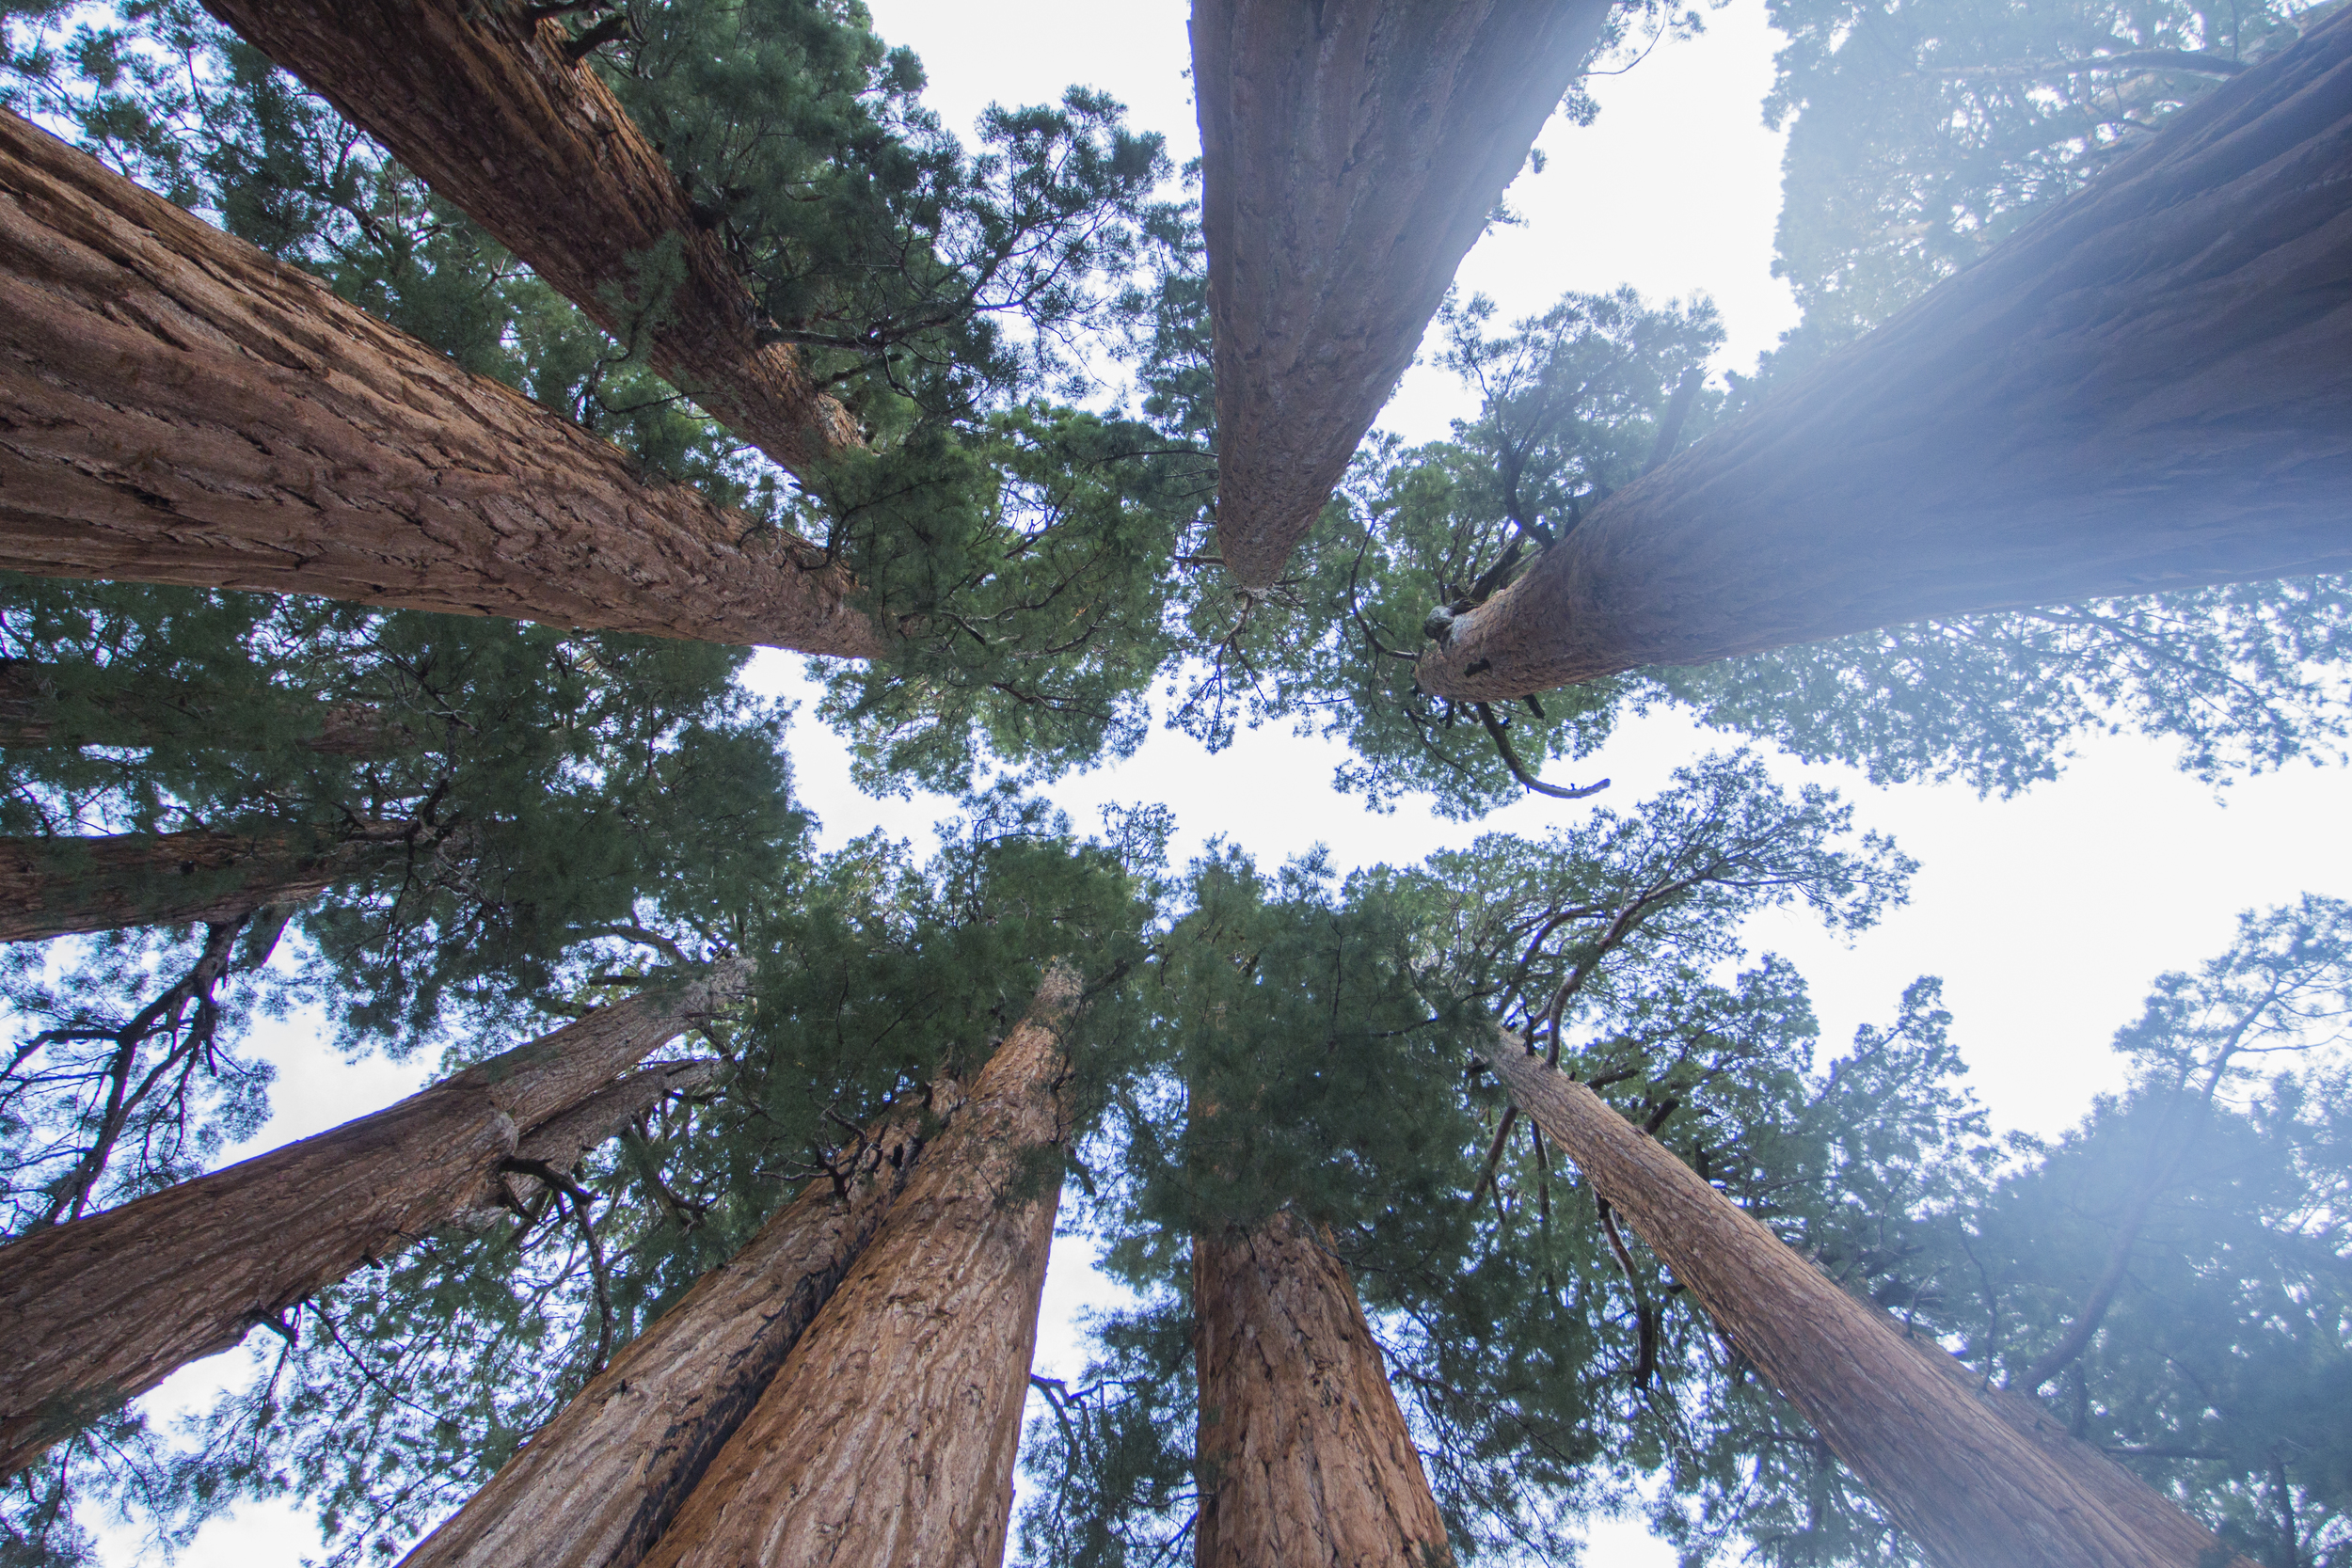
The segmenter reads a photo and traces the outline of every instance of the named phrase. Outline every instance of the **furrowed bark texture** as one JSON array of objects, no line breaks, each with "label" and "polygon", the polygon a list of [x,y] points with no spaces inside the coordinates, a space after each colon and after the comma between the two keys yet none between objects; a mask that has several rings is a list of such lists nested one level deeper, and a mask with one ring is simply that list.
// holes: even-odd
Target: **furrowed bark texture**
[{"label": "furrowed bark texture", "polygon": [[[859,438],[841,405],[818,392],[797,349],[758,340],[764,323],[717,230],[694,218],[680,182],[592,69],[568,55],[569,34],[556,20],[530,21],[525,6],[495,0],[205,0],[212,12],[321,94],[625,345],[642,346],[653,367],[729,429],[795,473]],[[675,247],[682,276],[658,293],[641,285],[640,264],[665,243]]]},{"label": "furrowed bark texture", "polygon": [[408,823],[368,823],[345,833],[280,829],[240,833],[199,830],[173,833],[0,839],[0,941],[21,942],[127,927],[232,921],[266,905],[302,903],[340,881],[397,859],[419,831]]},{"label": "furrowed bark texture", "polygon": [[1076,1000],[1076,981],[1058,969],[974,1083],[968,1102],[924,1155],[876,1237],[796,1345],[754,1410],[728,1441],[645,1562],[652,1568],[802,1568],[823,1563],[872,1568],[998,1568],[1005,1544],[1020,1426],[1058,1192],[1057,1182],[1041,1183],[1034,1161],[1056,1148],[1068,1131],[1058,1086],[1066,1069],[1055,1028]]},{"label": "furrowed bark texture", "polygon": [[1209,260],[1219,446],[1217,543],[1224,564],[1244,588],[1264,589],[1277,579],[1411,358],[1457,267],[1597,41],[1609,7],[1598,0],[1196,0],[1190,25],[1204,172],[1202,218]]},{"label": "furrowed bark texture", "polygon": [[1565,1151],[1725,1333],[1936,1562],[1959,1568],[2249,1568],[2201,1525],[2080,1444],[2063,1441],[2020,1402],[1995,1406],[1971,1392],[1977,1378],[1938,1348],[1908,1339],[1879,1309],[1854,1299],[1584,1085],[1544,1065],[1506,1035],[1483,1053],[1517,1102]]},{"label": "furrowed bark texture", "polygon": [[[230,749],[252,737],[222,733],[206,692],[193,685],[138,675],[67,714],[57,698],[54,667],[28,660],[0,662],[0,748],[104,746],[133,748],[172,743]],[[323,703],[292,698],[310,709],[305,717],[317,729],[294,743],[314,753],[360,757],[388,755],[420,743],[414,733],[389,721],[381,709],[360,703]]]},{"label": "furrowed bark texture", "polygon": [[1422,689],[1457,699],[1502,699],[1654,663],[1690,664],[1934,616],[2352,568],[2352,24],[2339,17],[2182,114],[2145,148],[1862,341],[1600,504],[1511,586],[1454,622],[1447,641],[1421,659]]},{"label": "furrowed bark texture", "polygon": [[631,1568],[642,1560],[783,1364],[787,1354],[879,1228],[939,1121],[961,1101],[954,1085],[944,1084],[871,1128],[839,1184],[821,1178],[776,1216],[735,1258],[705,1276],[632,1342],[461,1510],[416,1548],[401,1568]]},{"label": "furrowed bark texture", "polygon": [[877,647],[869,623],[844,600],[851,583],[811,545],[787,537],[751,538],[751,525],[685,486],[642,483],[621,452],[501,384],[475,376],[336,296],[318,281],[219,231],[19,119],[0,113],[0,567],[36,574],[305,594],[373,604],[866,657]]},{"label": "furrowed bark texture", "polygon": [[1204,1492],[1197,1524],[1195,1561],[1199,1568],[1266,1568],[1293,1564],[1332,1564],[1354,1568],[1424,1568],[1452,1560],[1443,1524],[1347,1271],[1306,1227],[1285,1212],[1255,1230],[1195,1237],[1193,1263],[1200,1408],[1198,1450]]},{"label": "furrowed bark texture", "polygon": [[706,981],[622,1002],[451,1078],[369,1117],[103,1213],[23,1237],[0,1248],[0,1322],[8,1324],[8,1355],[0,1358],[0,1475],[21,1468],[50,1443],[188,1362],[235,1345],[252,1327],[372,1259],[380,1259],[480,1201],[501,1161],[514,1154],[519,1135],[559,1115],[742,990],[744,974],[731,965]]}]

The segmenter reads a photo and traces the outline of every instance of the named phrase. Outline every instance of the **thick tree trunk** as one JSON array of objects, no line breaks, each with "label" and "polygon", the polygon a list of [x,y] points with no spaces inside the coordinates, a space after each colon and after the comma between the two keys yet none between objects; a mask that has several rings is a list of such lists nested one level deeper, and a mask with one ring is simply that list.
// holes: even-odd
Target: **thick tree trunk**
[{"label": "thick tree trunk", "polygon": [[[572,59],[562,23],[530,20],[531,7],[497,0],[205,0],[212,12],[311,87],[623,343],[644,348],[653,366],[729,429],[795,473],[858,438],[840,404],[818,392],[797,349],[758,340],[764,323],[717,230],[694,218],[678,181],[591,67]],[[683,276],[658,295],[641,284],[639,267],[664,244],[676,245]]]},{"label": "thick tree trunk", "polygon": [[1688,664],[1936,616],[2352,568],[2352,18],[2338,18],[2183,113],[2149,145],[1863,341],[1768,396],[1759,407],[1610,498],[1486,605],[1454,618],[1447,641],[1421,659],[1423,689],[1454,698],[1501,699],[1652,664]]},{"label": "thick tree trunk", "polygon": [[849,1157],[838,1182],[820,1178],[723,1266],[711,1272],[633,1341],[460,1511],[414,1549],[401,1568],[634,1568],[651,1549],[881,1225],[940,1121],[961,1103],[961,1091],[945,1083],[882,1120]]},{"label": "thick tree trunk", "polygon": [[974,1084],[969,1101],[926,1154],[880,1229],[644,1561],[651,1568],[797,1568],[819,1561],[872,1568],[997,1568],[1003,1552],[1041,1295],[1058,1196],[1057,1148],[1067,1132],[1057,1026],[1076,999],[1075,979],[1058,969]]},{"label": "thick tree trunk", "polygon": [[2201,1525],[2097,1455],[2041,1424],[2022,1402],[1990,1402],[1970,1391],[1976,1378],[1939,1348],[1909,1339],[1878,1309],[1854,1299],[1590,1090],[1501,1037],[1485,1054],[1518,1103],[1570,1156],[1597,1193],[1627,1218],[1678,1281],[1697,1298],[1734,1344],[1797,1409],[1931,1559],[1951,1568],[2246,1568]]},{"label": "thick tree trunk", "polygon": [[321,283],[218,231],[18,118],[0,113],[0,568],[49,575],[305,594],[373,604],[866,657],[878,646],[867,620],[845,602],[851,583],[812,546],[786,535],[766,536],[686,486],[644,483],[619,451],[504,386],[471,374],[336,296]]},{"label": "thick tree trunk", "polygon": [[1597,41],[1610,8],[1605,0],[1195,0],[1190,30],[1203,157],[1203,208],[1214,333],[1219,460],[1217,542],[1225,566],[1245,588],[1262,590],[1276,580],[1413,356],[1458,266]]},{"label": "thick tree trunk", "polygon": [[1198,1449],[1202,1492],[1194,1548],[1197,1568],[1285,1568],[1291,1564],[1343,1564],[1349,1568],[1429,1568],[1451,1560],[1447,1532],[1344,1266],[1300,1222],[1285,1212],[1255,1230],[1195,1237],[1193,1261],[1200,1413]]},{"label": "thick tree trunk", "polygon": [[742,990],[745,973],[731,963],[711,978],[617,1004],[434,1085],[384,1111],[103,1213],[34,1233],[0,1247],[0,1323],[7,1323],[8,1354],[0,1359],[0,1475],[21,1468],[50,1443],[188,1362],[234,1345],[252,1328],[364,1263],[403,1247],[477,1203],[523,1133],[564,1113]]},{"label": "thick tree trunk", "polygon": [[[191,684],[166,680],[140,672],[69,706],[58,699],[56,667],[22,659],[0,663],[0,748],[201,746],[223,750],[257,746],[261,736],[223,734],[215,714],[217,697]],[[315,754],[369,757],[390,755],[419,743],[414,733],[389,721],[381,709],[361,703],[326,703],[289,697],[286,714],[311,731],[294,743]]]},{"label": "thick tree trunk", "polygon": [[397,859],[420,834],[413,824],[393,822],[329,832],[278,827],[236,833],[200,830],[169,833],[0,840],[0,941],[20,942],[135,927],[233,922],[266,905],[303,903],[335,883]]}]

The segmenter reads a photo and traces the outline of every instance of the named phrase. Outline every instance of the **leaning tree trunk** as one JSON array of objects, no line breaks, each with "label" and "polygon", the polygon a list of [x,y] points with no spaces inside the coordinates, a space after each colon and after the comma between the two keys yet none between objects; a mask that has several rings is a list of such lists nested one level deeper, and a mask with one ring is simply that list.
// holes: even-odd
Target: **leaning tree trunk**
[{"label": "leaning tree trunk", "polygon": [[0,1247],[0,1321],[8,1324],[8,1354],[0,1359],[0,1475],[23,1467],[48,1445],[190,1361],[233,1346],[253,1327],[366,1262],[380,1259],[478,1204],[522,1135],[559,1116],[742,990],[744,972],[731,961],[715,977],[617,1004],[434,1085],[379,1113],[100,1214],[34,1233]]},{"label": "leaning tree trunk", "polygon": [[1269,1568],[1291,1563],[1344,1564],[1351,1568],[1431,1568],[1451,1560],[1446,1530],[1348,1274],[1308,1227],[1286,1212],[1254,1229],[1194,1238],[1193,1269],[1200,1412],[1198,1449],[1201,1493],[1195,1547],[1197,1568]]},{"label": "leaning tree trunk", "polygon": [[882,1224],[940,1120],[961,1103],[961,1091],[944,1082],[891,1114],[866,1134],[834,1179],[819,1178],[727,1263],[713,1271],[628,1345],[467,1503],[403,1560],[404,1568],[634,1568],[650,1550]]},{"label": "leaning tree trunk", "polygon": [[1057,1027],[1076,999],[1075,978],[1057,968],[1041,989],[1028,1015],[988,1062],[953,1123],[927,1152],[875,1238],[810,1326],[646,1560],[647,1568],[745,1568],[751,1564],[921,1564],[925,1568],[997,1568],[1004,1549],[1022,1417],[1058,1193],[1058,1147],[1068,1132]]},{"label": "leaning tree trunk", "polygon": [[[151,747],[164,745],[260,751],[272,737],[262,734],[222,733],[218,695],[198,685],[113,667],[97,673],[96,688],[63,696],[60,667],[33,660],[0,660],[0,748]],[[421,745],[421,737],[372,705],[286,696],[278,712],[297,736],[291,744],[316,754],[364,757],[388,756]]]},{"label": "leaning tree trunk", "polygon": [[[643,347],[651,365],[725,426],[796,474],[858,438],[840,404],[818,391],[798,349],[760,341],[765,324],[717,229],[694,215],[680,182],[591,67],[572,55],[568,31],[541,7],[469,0],[205,0],[211,11],[312,87],[624,344]],[[680,274],[666,286],[649,287],[640,272],[654,252],[675,245]]]},{"label": "leaning tree trunk", "polygon": [[1500,1036],[1483,1053],[1518,1103],[1575,1162],[1597,1193],[1627,1218],[1682,1286],[1698,1299],[1733,1343],[1796,1408],[1930,1557],[1949,1568],[2248,1568],[2199,1524],[2089,1449],[2037,1421],[2022,1402],[1986,1402],[1971,1391],[1976,1378],[1939,1348],[1911,1339],[1879,1310],[1853,1298],[1593,1092]]},{"label": "leaning tree trunk", "polygon": [[1214,336],[1219,468],[1216,534],[1223,563],[1245,589],[1268,588],[1316,517],[1363,436],[1412,358],[1460,263],[1596,45],[1610,9],[1607,0],[1196,0],[1190,26],[1203,159],[1203,219]]},{"label": "leaning tree trunk", "polygon": [[301,904],[332,885],[400,858],[413,843],[431,843],[413,823],[370,822],[338,832],[268,826],[243,833],[203,830],[154,834],[0,839],[0,942],[21,942],[135,927],[231,923],[265,906]]},{"label": "leaning tree trunk", "polygon": [[1422,688],[1455,699],[1502,699],[1652,664],[1688,664],[1936,616],[2352,567],[2352,17],[2340,17],[2184,112],[2152,142],[1860,342],[1767,397],[1759,407],[1600,503],[1505,591],[1452,622],[1446,641],[1421,659]]},{"label": "leaning tree trunk", "polygon": [[814,545],[757,529],[687,486],[644,483],[620,451],[505,386],[470,373],[333,294],[323,283],[222,233],[18,118],[0,112],[0,570],[310,594],[366,603],[866,657],[879,646],[869,622],[845,601],[853,585]]}]

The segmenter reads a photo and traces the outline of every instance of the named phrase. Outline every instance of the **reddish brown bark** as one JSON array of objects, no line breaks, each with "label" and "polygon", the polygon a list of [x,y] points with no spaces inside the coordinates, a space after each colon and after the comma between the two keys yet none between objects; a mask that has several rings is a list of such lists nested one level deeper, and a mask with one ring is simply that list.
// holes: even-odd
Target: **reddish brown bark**
[{"label": "reddish brown bark", "polygon": [[1190,30],[1203,156],[1203,219],[1214,332],[1219,464],[1216,535],[1224,565],[1246,589],[1275,582],[1414,354],[1458,266],[1596,44],[1610,7],[1602,0],[1195,0]]},{"label": "reddish brown bark", "polygon": [[633,1568],[659,1539],[723,1446],[766,1389],[792,1347],[874,1236],[940,1121],[961,1101],[959,1090],[944,1083],[875,1126],[850,1158],[839,1182],[821,1177],[726,1264],[709,1274],[626,1348],[460,1511],[410,1553],[401,1568],[506,1568],[525,1560],[539,1568]]},{"label": "reddish brown bark", "polygon": [[1194,1238],[1193,1267],[1200,1412],[1198,1449],[1202,1492],[1194,1546],[1197,1568],[1269,1568],[1292,1564],[1338,1564],[1352,1568],[1427,1568],[1451,1560],[1447,1533],[1345,1267],[1302,1224],[1284,1212],[1259,1228]]},{"label": "reddish brown bark", "polygon": [[1987,1401],[1971,1391],[1976,1378],[1939,1348],[1906,1338],[1881,1311],[1851,1297],[1593,1092],[1501,1037],[1486,1056],[1513,1097],[1707,1310],[1733,1343],[1800,1412],[1896,1520],[1939,1564],[1970,1568],[2253,1568],[2223,1548],[2207,1529],[2083,1445],[2068,1440],[2021,1401]]},{"label": "reddish brown bark", "polygon": [[808,1564],[922,1564],[926,1568],[998,1568],[1005,1544],[1017,1445],[1058,1191],[1057,1147],[1068,1132],[1059,1085],[1066,1070],[1056,1030],[1076,998],[1075,979],[1057,970],[976,1081],[965,1107],[927,1152],[876,1235],[647,1558],[647,1568],[800,1568]]},{"label": "reddish brown bark", "polygon": [[[532,22],[525,6],[490,0],[205,0],[215,14],[311,87],[623,343],[644,346],[653,366],[733,432],[795,473],[858,438],[840,404],[818,391],[797,349],[758,341],[763,322],[716,229],[695,219],[676,178],[592,69],[570,58],[567,30],[553,19]],[[639,265],[664,242],[676,246],[683,276],[657,298],[640,285]]]},{"label": "reddish brown bark", "polygon": [[[134,748],[170,743],[235,747],[243,737],[223,732],[208,709],[215,705],[208,693],[190,684],[168,681],[142,673],[84,704],[70,717],[59,710],[54,667],[28,660],[0,662],[0,748],[102,746]],[[356,703],[309,703],[315,732],[294,743],[315,753],[361,757],[386,755],[415,743],[416,736],[370,705]]]},{"label": "reddish brown bark", "polygon": [[721,1064],[713,1060],[698,1059],[660,1064],[627,1075],[536,1126],[517,1141],[510,1164],[487,1184],[479,1204],[452,1217],[450,1224],[478,1229],[523,1211],[548,1190],[541,1171],[567,1177],[585,1156],[645,1115],[667,1097],[690,1093],[713,1082]]},{"label": "reddish brown bark", "polygon": [[868,621],[846,602],[850,581],[804,541],[755,531],[689,487],[642,483],[619,451],[501,384],[473,375],[339,298],[319,282],[213,229],[19,119],[0,113],[0,568],[40,574],[309,594],[366,603],[866,657],[878,647]]},{"label": "reddish brown bark", "polygon": [[370,823],[333,832],[277,827],[246,832],[195,831],[169,833],[0,840],[0,941],[20,942],[135,927],[232,922],[266,905],[304,903],[331,885],[399,858],[418,832],[410,823]]},{"label": "reddish brown bark", "polygon": [[1501,699],[1654,663],[1691,664],[1935,616],[2352,567],[2352,313],[2342,307],[2352,270],[2352,25],[2340,17],[2183,113],[2146,147],[1867,338],[1600,504],[1508,589],[1453,622],[1447,641],[1422,657],[1422,687],[1456,699]]},{"label": "reddish brown bark", "polygon": [[81,1422],[150,1387],[181,1365],[236,1344],[251,1328],[371,1259],[383,1258],[479,1202],[501,1162],[514,1154],[519,1136],[576,1104],[742,990],[743,974],[732,965],[709,980],[617,1004],[434,1085],[381,1112],[103,1213],[34,1233],[0,1246],[0,1321],[8,1323],[8,1355],[0,1358],[0,1475],[16,1470]]}]

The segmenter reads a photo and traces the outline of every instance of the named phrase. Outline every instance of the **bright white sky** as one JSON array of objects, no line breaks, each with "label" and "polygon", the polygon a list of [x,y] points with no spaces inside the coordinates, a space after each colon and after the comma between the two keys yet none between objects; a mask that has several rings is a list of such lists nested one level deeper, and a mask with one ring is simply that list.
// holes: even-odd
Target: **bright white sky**
[{"label": "bright white sky", "polygon": [[[2161,971],[2193,965],[2226,945],[2235,911],[2312,892],[2352,893],[2352,834],[2343,830],[2345,774],[2304,768],[2234,785],[2224,802],[2174,769],[2169,747],[2131,739],[2096,739],[2062,779],[2010,802],[1982,802],[1959,786],[1873,788],[1849,769],[1782,767],[1783,777],[1830,783],[1858,801],[1859,824],[1887,831],[1923,864],[1909,906],[1847,946],[1789,917],[1757,923],[1754,942],[1789,956],[1811,980],[1826,1053],[1843,1048],[1858,1023],[1888,1018],[1905,983],[1939,974],[1976,1085],[2000,1126],[2055,1134],[2121,1080],[2106,1044]],[[1788,290],[1770,276],[1781,141],[1759,122],[1773,41],[1756,0],[1733,0],[1697,41],[1664,45],[1629,72],[1595,84],[1603,113],[1590,129],[1554,122],[1542,139],[1548,169],[1520,179],[1508,197],[1526,225],[1490,233],[1467,261],[1460,278],[1515,316],[1541,309],[1564,292],[1633,284],[1652,297],[1711,293],[1731,337],[1718,366],[1745,370],[1796,318]],[[1103,802],[1167,801],[1178,814],[1180,859],[1220,832],[1271,864],[1321,842],[1341,866],[1413,860],[1488,830],[1535,832],[1587,808],[1532,799],[1476,824],[1444,823],[1410,803],[1380,816],[1329,789],[1336,747],[1281,732],[1257,732],[1214,758],[1180,734],[1160,731],[1136,758],[1051,791],[1084,829]],[[1030,0],[1012,13],[959,0],[869,0],[882,34],[923,56],[934,107],[961,130],[989,103],[1046,102],[1073,82],[1108,89],[1129,105],[1133,124],[1164,131],[1179,163],[1197,152],[1183,3]],[[314,1037],[285,1030],[262,1043],[280,1067],[276,1117],[242,1157],[381,1106],[413,1085],[414,1071],[377,1062],[346,1068]],[[793,733],[797,787],[834,845],[876,826],[922,841],[949,804],[934,798],[875,801],[850,787],[843,750],[806,714]],[[1727,741],[1669,715],[1629,726],[1576,776],[1614,778],[1606,802],[1624,810],[1661,787],[1673,768]],[[317,1548],[308,1521],[283,1506],[255,1506],[213,1526],[182,1560],[192,1568],[275,1568]],[[1109,1295],[1082,1236],[1057,1245],[1037,1358],[1041,1372],[1074,1376],[1086,1354],[1073,1315]],[[1413,439],[1428,439],[1474,408],[1440,371],[1412,371],[1382,423]],[[242,1352],[188,1369],[150,1400],[156,1415],[198,1404],[242,1370]],[[1635,1522],[1602,1522],[1594,1530],[1595,1560],[1637,1568],[1673,1560]],[[788,657],[764,654],[754,670],[762,689],[812,695]],[[131,1537],[106,1542],[109,1567],[140,1560]]]}]

